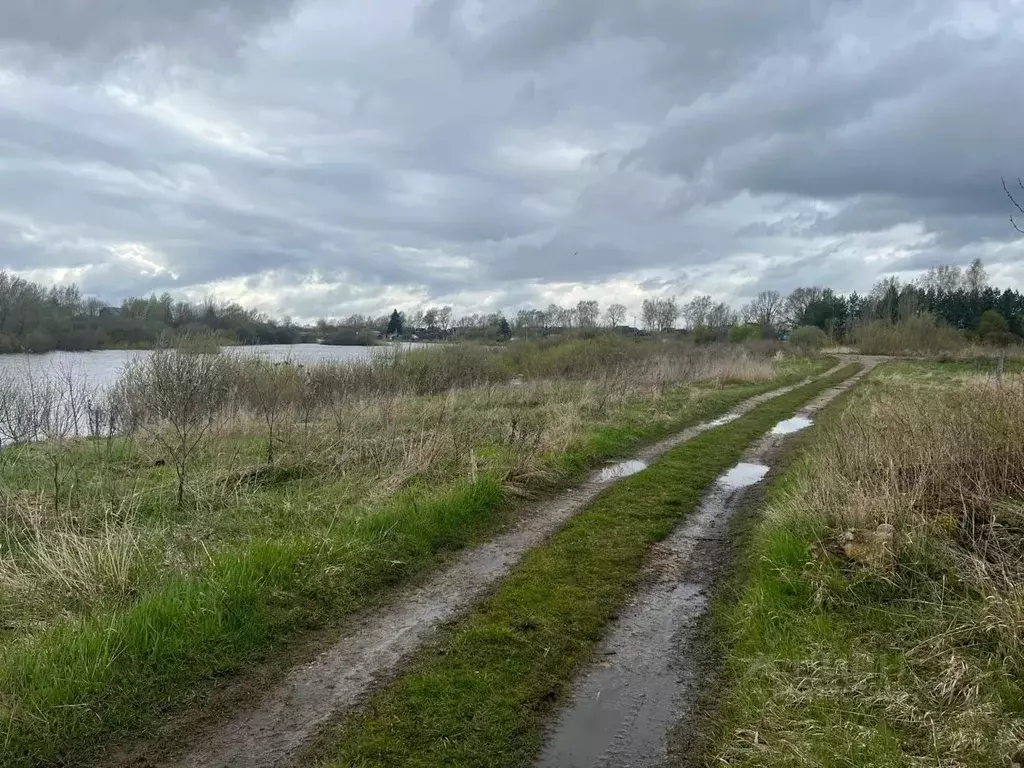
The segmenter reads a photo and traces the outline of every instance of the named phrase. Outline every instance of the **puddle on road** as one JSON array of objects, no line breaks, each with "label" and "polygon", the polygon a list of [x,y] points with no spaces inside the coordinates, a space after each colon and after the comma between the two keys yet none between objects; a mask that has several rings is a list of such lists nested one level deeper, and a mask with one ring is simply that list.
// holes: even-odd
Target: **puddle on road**
[{"label": "puddle on road", "polygon": [[597,478],[599,482],[606,482],[630,476],[639,472],[647,468],[648,464],[640,460],[628,460],[610,466],[605,468],[600,471]]},{"label": "puddle on road", "polygon": [[[536,768],[645,768],[664,765],[674,729],[683,738],[692,733],[699,711],[698,703],[706,689],[704,660],[714,649],[705,648],[699,624],[733,544],[728,529],[732,516],[743,506],[744,489],[764,480],[770,468],[761,462],[769,461],[777,440],[756,441],[744,461],[720,476],[695,512],[687,517],[652,555],[645,572],[652,575],[615,620],[598,649],[598,658],[604,660],[590,666],[574,683],[570,703],[551,721]],[[830,391],[806,411],[813,414],[859,380],[855,377]],[[791,419],[776,426],[775,434],[785,434],[810,426],[810,419]],[[717,420],[700,426],[706,428],[728,421]]]},{"label": "puddle on road", "polygon": [[706,423],[708,427],[715,427],[727,424],[739,418],[740,414],[730,414],[715,419]]},{"label": "puddle on road", "polygon": [[770,469],[769,467],[761,464],[747,463],[739,463],[718,479],[718,483],[727,490],[736,490],[753,485],[761,481],[766,476]]},{"label": "puddle on road", "polygon": [[813,424],[812,420],[806,417],[798,416],[779,422],[771,431],[771,435],[788,435],[807,428]]}]

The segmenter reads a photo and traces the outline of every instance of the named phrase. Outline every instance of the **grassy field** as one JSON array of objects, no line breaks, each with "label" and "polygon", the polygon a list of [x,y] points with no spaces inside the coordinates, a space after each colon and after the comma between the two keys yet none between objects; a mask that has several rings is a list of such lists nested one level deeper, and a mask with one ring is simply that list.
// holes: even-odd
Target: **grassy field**
[{"label": "grassy field", "polygon": [[706,732],[702,764],[740,766],[1009,766],[1024,763],[1024,518],[1024,380],[1016,373],[999,382],[976,366],[927,363],[893,363],[881,367],[805,436],[800,458],[769,489],[764,516],[751,535],[737,593],[725,596],[717,605],[718,640],[724,647],[724,689],[713,694],[719,708]]},{"label": "grassy field", "polygon": [[342,368],[210,363],[210,359],[174,352],[128,375],[116,398],[123,431],[89,439],[72,437],[66,428],[67,391],[20,393],[0,387],[0,432],[16,433],[3,414],[28,401],[48,417],[26,429],[49,440],[9,447],[0,456],[0,739],[6,765],[66,764],[84,760],[110,742],[132,737],[162,715],[195,700],[203,685],[257,663],[306,631],[379,599],[392,586],[426,572],[446,553],[496,530],[514,514],[518,499],[552,491],[580,479],[589,466],[729,408],[743,399],[827,368],[830,361],[787,360],[741,348],[699,349],[668,344],[598,341],[515,346],[503,351],[455,347]]},{"label": "grassy field", "polygon": [[856,365],[764,403],[737,421],[709,431],[676,448],[650,468],[609,489],[573,519],[544,546],[530,553],[490,599],[446,630],[440,639],[419,654],[406,673],[375,696],[366,711],[351,717],[321,757],[324,766],[427,766],[452,765],[479,768],[529,766],[536,755],[543,724],[636,582],[648,545],[666,536],[680,519],[696,507],[709,483],[738,460],[750,443],[821,391],[854,373]]}]

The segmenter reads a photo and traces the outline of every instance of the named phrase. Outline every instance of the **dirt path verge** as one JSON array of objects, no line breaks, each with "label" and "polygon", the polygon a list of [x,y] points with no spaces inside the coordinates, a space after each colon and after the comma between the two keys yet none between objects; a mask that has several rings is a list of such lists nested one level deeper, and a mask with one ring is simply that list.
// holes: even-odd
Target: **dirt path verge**
[{"label": "dirt path verge", "polygon": [[863,378],[876,361],[859,358],[866,366],[860,373],[819,395],[791,419],[786,420],[747,451],[742,462],[719,478],[696,513],[687,518],[667,539],[654,547],[646,565],[647,580],[618,619],[595,654],[596,662],[577,679],[569,705],[557,715],[536,765],[542,768],[638,768],[665,764],[670,731],[693,714],[701,673],[698,629],[715,585],[727,566],[731,543],[728,533],[729,521],[741,504],[746,490],[764,478],[786,436],[809,425],[814,414]]},{"label": "dirt path verge", "polygon": [[461,614],[513,568],[525,552],[541,544],[569,518],[592,501],[605,488],[654,461],[673,448],[714,427],[744,415],[762,403],[797,388],[798,384],[750,398],[723,417],[691,427],[638,453],[631,460],[593,474],[586,483],[538,506],[510,531],[457,557],[451,566],[412,589],[402,592],[388,605],[358,617],[328,650],[309,663],[293,670],[282,683],[269,690],[259,700],[190,747],[177,761],[164,764],[191,768],[272,768],[290,764],[306,748],[323,725],[361,700],[374,686],[396,674],[402,662],[442,624]]}]

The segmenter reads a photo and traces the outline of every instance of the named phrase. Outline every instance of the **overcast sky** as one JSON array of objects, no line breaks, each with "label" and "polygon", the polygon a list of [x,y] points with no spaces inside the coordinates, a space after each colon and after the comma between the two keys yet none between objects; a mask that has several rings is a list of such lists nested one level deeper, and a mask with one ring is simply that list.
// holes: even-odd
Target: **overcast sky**
[{"label": "overcast sky", "polygon": [[197,298],[211,294],[299,320],[452,302],[461,313],[592,299],[637,307],[643,296],[708,294],[738,304],[758,290],[816,284],[863,292],[882,274],[910,277],[930,265],[983,259],[995,283],[1024,288],[1024,248],[1012,228],[1000,178],[1024,174],[1024,0],[373,0],[1,0],[0,5],[0,265],[37,281],[78,281],[86,292],[109,300],[156,291]]}]

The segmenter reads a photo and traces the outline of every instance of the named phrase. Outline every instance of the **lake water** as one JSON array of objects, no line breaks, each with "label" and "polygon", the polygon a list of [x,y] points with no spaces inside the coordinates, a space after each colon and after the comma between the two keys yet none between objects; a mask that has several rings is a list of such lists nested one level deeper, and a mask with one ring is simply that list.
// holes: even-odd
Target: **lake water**
[{"label": "lake water", "polygon": [[[9,373],[20,379],[31,377],[37,382],[70,368],[76,379],[91,387],[106,388],[114,384],[126,364],[131,360],[151,354],[149,350],[103,350],[86,352],[57,352],[40,355],[0,355],[0,374]],[[291,361],[298,364],[343,363],[365,361],[392,347],[332,346],[312,344],[274,345],[223,348],[226,354],[266,358],[275,361]],[[409,347],[419,345],[403,345]]]}]

